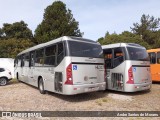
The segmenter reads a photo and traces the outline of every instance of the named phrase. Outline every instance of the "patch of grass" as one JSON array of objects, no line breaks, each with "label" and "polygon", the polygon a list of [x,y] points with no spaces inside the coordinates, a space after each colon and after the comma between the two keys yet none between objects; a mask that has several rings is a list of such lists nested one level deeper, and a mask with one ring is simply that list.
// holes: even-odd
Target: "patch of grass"
[{"label": "patch of grass", "polygon": [[100,106],[102,106],[102,100],[100,99],[95,102]]},{"label": "patch of grass", "polygon": [[104,102],[108,102],[108,99],[104,98],[101,100]]},{"label": "patch of grass", "polygon": [[102,106],[102,104],[108,102],[108,98],[103,98],[96,100],[96,103],[100,106]]},{"label": "patch of grass", "polygon": [[10,83],[18,83],[17,78],[16,80],[15,78],[11,80]]}]

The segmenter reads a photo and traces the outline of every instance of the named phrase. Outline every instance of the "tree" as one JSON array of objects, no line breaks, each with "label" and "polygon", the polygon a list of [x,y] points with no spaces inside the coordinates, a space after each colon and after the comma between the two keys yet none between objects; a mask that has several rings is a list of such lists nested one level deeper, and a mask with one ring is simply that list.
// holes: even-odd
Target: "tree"
[{"label": "tree", "polygon": [[18,39],[18,40],[14,38],[11,39],[3,40],[0,41],[0,50],[1,52],[0,57],[3,58],[15,58],[16,55],[20,52],[32,46],[33,46],[33,44],[30,40],[26,39]]},{"label": "tree", "polygon": [[21,22],[16,22],[12,24],[6,23],[4,23],[2,28],[3,34],[3,38],[6,39],[14,38],[19,39],[23,38],[26,39],[33,39],[32,31],[27,27],[28,25],[23,21],[19,21]]},{"label": "tree", "polygon": [[160,18],[156,18],[156,20],[152,15],[151,17],[148,15],[143,14],[140,21],[141,21],[140,25],[139,23],[133,23],[133,27],[134,25],[133,29],[131,26],[131,30],[135,33],[141,35],[143,35],[145,31],[147,31],[148,30],[153,32],[158,30],[160,23]]},{"label": "tree", "polygon": [[102,37],[97,40],[100,44],[103,44],[104,38]]},{"label": "tree", "polygon": [[140,21],[142,23],[138,24],[140,23],[134,23],[133,25],[134,27],[130,29],[134,32],[132,33],[134,33],[141,36],[141,38],[149,44],[153,46],[157,43],[157,35],[159,30],[160,24],[160,18],[155,18],[152,16],[150,17],[149,15],[145,15],[143,14]]},{"label": "tree", "polygon": [[136,43],[141,45],[147,48],[148,50],[151,46],[149,44],[142,39],[141,38],[140,36],[135,34],[128,31],[125,31],[120,34],[114,34],[116,33],[110,34],[107,32],[104,38],[105,39],[99,39],[98,43],[99,42],[103,45],[117,43]]},{"label": "tree", "polygon": [[1,28],[0,29],[0,40],[3,36],[3,32]]},{"label": "tree", "polygon": [[74,19],[72,13],[71,14],[71,10],[68,9],[67,11],[66,6],[63,2],[59,1],[54,1],[52,5],[48,6],[45,10],[43,18],[43,21],[37,27],[35,31],[35,40],[34,42],[39,44],[40,43],[46,42],[59,37],[64,36],[76,36],[81,37],[82,35],[78,27],[79,23]]}]

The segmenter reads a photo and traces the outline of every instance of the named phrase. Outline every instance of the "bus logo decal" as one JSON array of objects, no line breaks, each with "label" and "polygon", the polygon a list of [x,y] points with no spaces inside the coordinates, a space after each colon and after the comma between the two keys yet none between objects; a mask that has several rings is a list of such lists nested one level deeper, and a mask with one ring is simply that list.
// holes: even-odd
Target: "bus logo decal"
[{"label": "bus logo decal", "polygon": [[136,68],[134,66],[133,68],[133,72],[136,72]]},{"label": "bus logo decal", "polygon": [[73,70],[77,70],[77,65],[73,65]]}]

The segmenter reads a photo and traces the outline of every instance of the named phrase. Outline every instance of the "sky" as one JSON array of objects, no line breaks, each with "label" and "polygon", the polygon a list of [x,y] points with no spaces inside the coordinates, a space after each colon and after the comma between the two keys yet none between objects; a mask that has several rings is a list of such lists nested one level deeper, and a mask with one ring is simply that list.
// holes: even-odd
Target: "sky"
[{"label": "sky", "polygon": [[[160,17],[160,0],[60,0],[65,3],[67,8],[71,10],[74,18],[79,22],[79,26],[80,30],[84,33],[83,37],[86,38],[91,39],[96,41],[99,37],[104,37],[107,30],[110,34],[115,32],[118,34],[122,33],[124,31],[131,31],[130,27],[133,27],[133,23],[140,22],[140,17],[141,19],[142,14],[153,16],[156,18]],[[18,22],[22,20],[26,23],[27,23],[29,28],[30,28],[34,34],[34,32],[38,24],[40,24],[43,18],[44,10],[47,6],[51,5],[55,0],[1,0],[0,7],[0,29],[3,25],[3,23],[11,23]]]}]

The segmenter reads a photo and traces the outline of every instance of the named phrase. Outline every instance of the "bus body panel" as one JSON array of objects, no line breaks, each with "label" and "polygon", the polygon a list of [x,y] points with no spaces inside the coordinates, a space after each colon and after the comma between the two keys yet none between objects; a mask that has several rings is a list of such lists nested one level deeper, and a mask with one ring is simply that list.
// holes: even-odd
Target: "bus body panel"
[{"label": "bus body panel", "polygon": [[[144,83],[151,82],[150,66],[150,65],[149,61],[136,61],[126,60],[126,71],[125,71],[127,74],[130,67],[132,67],[133,76],[134,82],[135,84],[139,84]],[[127,76],[128,78],[128,74],[126,75],[126,79],[128,79]]]},{"label": "bus body panel", "polygon": [[72,68],[73,78],[73,84],[92,84],[97,83],[104,82],[104,61],[103,59],[93,58],[84,58],[72,57],[72,66],[73,70]]},{"label": "bus body panel", "polygon": [[149,83],[137,84],[129,84],[125,86],[125,92],[135,92],[140,91],[147,90],[151,89],[151,86],[152,82],[147,82]]},{"label": "bus body panel", "polygon": [[72,95],[76,94],[85,93],[97,91],[104,90],[106,89],[106,82],[102,82],[100,83],[90,84],[76,85],[64,85],[63,89],[64,87],[64,91],[63,94],[68,95]]},{"label": "bus body panel", "polygon": [[158,47],[157,49],[153,49],[147,50],[148,54],[149,54],[150,60],[151,73],[152,81],[159,82],[160,82],[160,50]]},{"label": "bus body panel", "polygon": [[[124,88],[126,92],[134,92],[143,90],[147,90],[151,88],[151,83],[152,85],[150,72],[150,68],[149,64],[150,65],[148,61],[136,61],[126,60],[126,66],[125,73],[126,73],[125,77],[125,81],[126,81],[124,86],[125,86]],[[128,70],[129,70],[132,65],[133,76],[134,82],[134,84],[130,84],[126,82],[129,80]]]},{"label": "bus body panel", "polygon": [[147,90],[151,88],[151,84],[152,84],[151,80],[150,69],[150,65],[148,57],[147,58],[148,55],[145,48],[137,44],[129,43],[119,43],[115,44],[107,45],[102,46],[104,54],[106,69],[106,73],[107,85],[106,89],[114,90],[118,91],[129,92],[134,92],[138,91]]},{"label": "bus body panel", "polygon": [[152,64],[150,65],[151,69],[152,81],[157,81],[158,82],[159,81],[160,83],[160,64]]},{"label": "bus body panel", "polygon": [[[107,89],[119,91],[132,92],[140,91],[142,90],[146,90],[151,88],[151,82],[152,84],[151,80],[150,71],[149,62],[142,62],[136,61],[134,62],[132,61],[127,60],[125,61],[121,64],[115,68],[111,69],[107,69]],[[141,65],[137,67],[132,67],[133,70],[136,69],[136,71],[133,71],[134,84],[127,84],[128,78],[128,71],[131,66],[133,66],[137,65],[137,64]],[[123,84],[119,84],[115,82],[116,81],[112,78],[112,74],[116,74],[122,75],[122,79],[121,79]],[[118,79],[118,75],[116,76]],[[141,66],[143,67],[140,67]]]},{"label": "bus body panel", "polygon": [[[107,89],[119,91],[123,91],[124,90],[125,76],[124,72],[125,74],[125,68],[126,64],[124,61],[122,64],[112,69],[107,69],[106,71],[107,80],[106,78],[107,82]],[[105,67],[107,68],[107,66]]]},{"label": "bus body panel", "polygon": [[[62,94],[70,95],[82,93],[97,91],[101,90],[105,90],[106,88],[106,82],[104,80],[104,60],[102,59],[97,58],[93,58],[93,60],[91,60],[89,58],[75,57],[68,57],[64,58],[66,59],[65,67],[66,69],[68,65],[72,64],[72,71],[73,85],[65,84],[67,77],[65,76],[63,77],[63,92]],[[83,79],[87,76],[88,76],[88,80],[86,81]],[[98,69],[95,67],[97,67],[97,63],[99,63],[98,66],[102,66]],[[97,79],[93,79],[93,77],[91,76],[95,76],[96,74]],[[67,75],[66,71],[65,70],[65,74],[66,76]],[[89,77],[90,76],[92,77],[90,80]],[[89,63],[89,59],[90,61]],[[95,65],[92,65],[93,64]],[[100,64],[102,65],[99,65]]]},{"label": "bus body panel", "polygon": [[[104,60],[101,55],[103,54],[100,44],[93,41],[87,39],[85,40],[82,38],[66,37],[62,37],[52,41],[38,45],[23,51],[19,54],[18,55],[15,62],[15,74],[19,80],[31,85],[38,87],[38,82],[40,78],[42,78],[44,86],[44,90],[45,90],[61,94],[70,95],[101,90],[105,90],[106,88],[106,83],[104,80]],[[68,78],[67,73],[68,75],[67,69],[70,64],[72,65],[71,70],[73,81],[73,82],[68,84],[67,82]],[[89,80],[88,81],[84,81],[85,76],[88,76]],[[60,49],[59,49],[59,43],[64,48]],[[53,56],[55,61],[54,62],[54,66],[53,63]],[[45,60],[48,60],[46,64],[45,65]],[[48,49],[49,53],[45,53]],[[60,50],[63,51],[59,53],[59,50]],[[75,69],[75,65],[76,67],[78,69]],[[76,52],[78,52],[78,56],[77,54]],[[29,63],[25,63],[29,61]],[[52,49],[49,48],[54,48]],[[42,52],[40,51],[43,50]],[[40,54],[38,53],[41,52]],[[40,55],[43,54],[42,56]],[[28,58],[27,60],[25,59]],[[49,63],[52,62],[51,64]]]}]

